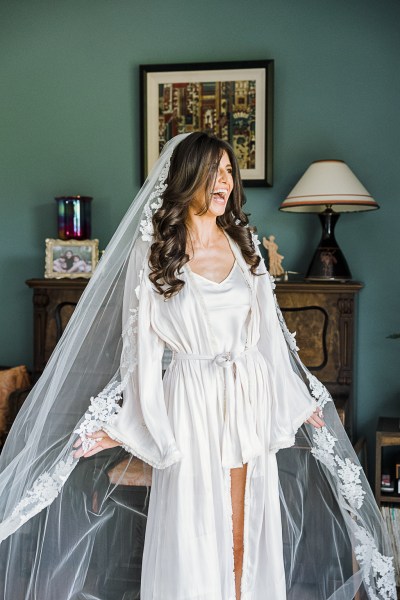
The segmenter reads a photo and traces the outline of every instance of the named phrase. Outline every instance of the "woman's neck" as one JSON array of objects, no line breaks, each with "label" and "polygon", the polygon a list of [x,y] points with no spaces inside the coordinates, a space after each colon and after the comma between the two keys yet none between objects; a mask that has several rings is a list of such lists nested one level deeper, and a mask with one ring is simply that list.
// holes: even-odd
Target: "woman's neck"
[{"label": "woman's neck", "polygon": [[214,216],[210,216],[204,215],[200,216],[196,215],[189,215],[189,216],[186,222],[187,231],[191,242],[194,247],[199,247],[206,248],[212,246],[220,239],[222,232],[218,225]]}]

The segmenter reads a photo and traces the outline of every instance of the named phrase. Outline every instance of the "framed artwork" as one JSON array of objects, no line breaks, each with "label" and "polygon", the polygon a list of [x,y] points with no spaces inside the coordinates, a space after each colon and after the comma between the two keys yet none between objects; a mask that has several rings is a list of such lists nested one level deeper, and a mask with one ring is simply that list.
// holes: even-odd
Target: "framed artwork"
[{"label": "framed artwork", "polygon": [[90,278],[98,262],[98,240],[72,240],[48,239],[46,241],[45,278]]},{"label": "framed artwork", "polygon": [[244,184],[248,186],[272,186],[273,114],[273,60],[232,62],[153,65],[140,65],[141,105],[142,180],[144,180],[166,142],[179,133],[202,131],[212,133],[231,144],[238,159]]}]

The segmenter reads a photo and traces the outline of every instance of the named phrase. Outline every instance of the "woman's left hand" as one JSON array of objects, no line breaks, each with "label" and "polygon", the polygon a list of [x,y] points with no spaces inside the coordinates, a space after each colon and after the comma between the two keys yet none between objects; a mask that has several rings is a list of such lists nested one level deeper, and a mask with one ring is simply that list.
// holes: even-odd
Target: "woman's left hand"
[{"label": "woman's left hand", "polygon": [[312,414],[305,422],[306,423],[310,424],[317,428],[321,428],[321,427],[325,426],[325,422],[323,420],[323,416],[321,408],[317,408]]},{"label": "woman's left hand", "polygon": [[79,437],[73,445],[76,449],[73,455],[75,459],[76,458],[84,457],[85,458],[92,456],[97,453],[103,450],[112,448],[122,445],[110,437],[107,433],[102,430],[98,430],[98,431],[91,434],[87,434],[87,437],[93,439],[95,443],[90,449],[85,452],[82,446],[82,439]]}]

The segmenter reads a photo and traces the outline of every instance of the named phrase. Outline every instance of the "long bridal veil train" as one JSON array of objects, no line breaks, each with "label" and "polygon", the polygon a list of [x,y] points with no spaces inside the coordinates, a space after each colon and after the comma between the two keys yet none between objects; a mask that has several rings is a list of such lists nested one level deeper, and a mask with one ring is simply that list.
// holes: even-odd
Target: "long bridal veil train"
[{"label": "long bridal veil train", "polygon": [[[87,434],[108,424],[119,409],[128,377],[135,377],[137,314],[138,301],[134,291],[140,284],[141,269],[139,245],[151,243],[151,214],[160,206],[172,152],[185,135],[180,135],[166,145],[157,163],[123,219],[105,252],[42,376],[28,397],[12,429],[0,458],[0,598],[7,600],[129,600],[140,597],[140,574],[147,510],[151,489],[151,466],[121,447],[101,452],[90,458],[77,460],[72,455],[72,446],[79,432],[89,446]],[[287,596],[289,600],[396,599],[391,551],[380,515],[371,491],[327,391],[299,360],[294,340],[276,306],[292,369],[307,385],[311,394],[323,409],[326,426],[320,430],[304,424],[297,433],[294,446],[277,453],[279,473]],[[138,407],[138,423],[134,424],[139,446],[149,440],[161,459],[152,465],[167,468],[165,440],[158,437]],[[124,296],[132,299],[127,311]],[[266,295],[271,285],[264,285]]]}]

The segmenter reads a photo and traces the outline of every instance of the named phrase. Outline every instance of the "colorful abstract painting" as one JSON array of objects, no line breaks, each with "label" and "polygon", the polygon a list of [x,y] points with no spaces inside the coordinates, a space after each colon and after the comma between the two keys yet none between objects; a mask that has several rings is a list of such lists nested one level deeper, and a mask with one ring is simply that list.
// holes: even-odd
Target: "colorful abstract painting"
[{"label": "colorful abstract painting", "polygon": [[187,133],[195,131],[204,131],[209,132],[230,143],[233,147],[241,169],[255,169],[255,144],[256,122],[255,106],[256,98],[256,81],[247,81],[236,81],[159,84],[158,88],[159,112],[159,148],[160,152],[166,142],[179,133]]},{"label": "colorful abstract painting", "polygon": [[247,186],[272,186],[273,81],[274,60],[259,61],[241,61],[237,62],[155,65],[140,65],[141,102],[142,177],[143,181],[159,156],[164,144],[178,134],[202,131],[211,133],[231,144],[239,163],[242,179]]}]

